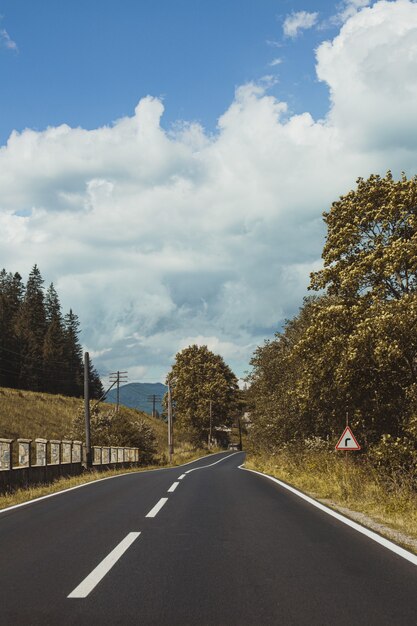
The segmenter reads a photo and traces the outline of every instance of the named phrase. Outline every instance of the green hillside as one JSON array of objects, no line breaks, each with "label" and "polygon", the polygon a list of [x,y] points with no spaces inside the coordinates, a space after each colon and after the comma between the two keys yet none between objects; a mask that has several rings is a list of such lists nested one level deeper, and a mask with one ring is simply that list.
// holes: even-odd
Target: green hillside
[{"label": "green hillside", "polygon": [[[72,420],[83,408],[83,399],[50,394],[5,388],[0,388],[0,437],[15,439],[19,437],[34,439],[38,437],[43,437],[49,439],[62,439],[69,436]],[[159,451],[165,450],[166,444],[166,427],[165,423],[137,410],[123,407],[123,411],[125,411],[133,416],[139,416],[154,430]],[[113,405],[103,405],[113,409]]]}]

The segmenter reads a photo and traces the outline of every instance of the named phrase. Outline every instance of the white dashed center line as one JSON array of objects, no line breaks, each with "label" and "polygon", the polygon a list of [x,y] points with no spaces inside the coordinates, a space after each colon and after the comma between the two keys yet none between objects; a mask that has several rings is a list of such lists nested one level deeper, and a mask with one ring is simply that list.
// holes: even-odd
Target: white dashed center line
[{"label": "white dashed center line", "polygon": [[161,498],[158,502],[149,512],[146,516],[147,518],[151,518],[155,517],[160,510],[168,500],[168,498]]},{"label": "white dashed center line", "polygon": [[174,492],[177,487],[178,487],[179,483],[180,482],[174,482],[167,491],[169,493]]},{"label": "white dashed center line", "polygon": [[98,584],[137,538],[140,534],[140,532],[130,532],[99,564],[68,596],[68,598],[85,598]]},{"label": "white dashed center line", "polygon": [[182,480],[186,475],[187,474],[183,474],[177,478],[179,479],[177,480]]}]

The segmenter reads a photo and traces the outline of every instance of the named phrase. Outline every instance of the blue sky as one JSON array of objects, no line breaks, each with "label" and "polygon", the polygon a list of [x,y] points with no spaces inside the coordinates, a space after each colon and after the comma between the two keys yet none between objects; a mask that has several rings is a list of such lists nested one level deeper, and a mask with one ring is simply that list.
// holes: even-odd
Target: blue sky
[{"label": "blue sky", "polygon": [[[150,94],[164,98],[167,108],[164,124],[168,125],[179,119],[198,120],[209,130],[214,130],[218,118],[232,98],[236,86],[270,75],[280,79],[270,92],[287,101],[294,112],[309,110],[315,117],[323,116],[327,112],[328,89],[316,80],[312,52],[325,35],[331,37],[336,28],[327,27],[325,31],[307,30],[295,40],[283,36],[282,25],[287,14],[305,9],[305,3],[279,0],[171,0],[73,1],[51,0],[3,0],[0,4],[1,24],[18,47],[18,51],[7,50],[4,45],[0,52],[0,70],[3,97],[0,102],[0,139],[3,144],[13,129],[35,128],[39,130],[63,123],[90,129],[107,124],[130,113],[140,97]],[[313,8],[323,21],[336,12],[333,3],[315,2]],[[270,63],[278,57],[283,63],[271,68]]]},{"label": "blue sky", "polygon": [[325,231],[321,215],[334,200],[354,187],[357,177],[386,172],[416,174],[417,152],[417,2],[410,0],[343,0],[339,3],[274,0],[229,0],[125,1],[0,0],[0,266],[25,276],[36,262],[46,281],[55,283],[65,311],[72,307],[80,317],[83,346],[89,350],[100,373],[128,369],[130,380],[163,381],[177,351],[193,343],[203,344],[224,357],[239,377],[244,375],[254,350],[296,313],[307,291],[310,272],[320,268]]}]

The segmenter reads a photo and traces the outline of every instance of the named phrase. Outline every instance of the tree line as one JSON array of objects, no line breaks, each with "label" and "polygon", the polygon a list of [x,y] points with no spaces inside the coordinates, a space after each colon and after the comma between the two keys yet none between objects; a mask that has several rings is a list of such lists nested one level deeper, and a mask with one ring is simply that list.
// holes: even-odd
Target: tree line
[{"label": "tree line", "polygon": [[252,430],[250,439],[256,449],[273,451],[292,442],[302,442],[316,438],[334,444],[343,428],[347,411],[354,432],[367,454],[381,464],[405,465],[411,469],[417,462],[417,176],[409,179],[404,175],[397,182],[389,171],[384,178],[374,174],[366,180],[358,179],[356,188],[332,204],[330,211],[323,213],[328,235],[323,250],[323,269],[311,274],[310,289],[318,293],[306,298],[297,315],[286,323],[273,339],[258,347],[251,361],[252,371],[249,377]]},{"label": "tree line", "polygon": [[[83,352],[79,341],[80,325],[78,318],[72,310],[63,316],[57,291],[52,283],[45,291],[43,279],[37,265],[33,266],[25,285],[20,274],[8,272],[4,268],[0,273],[0,386],[52,393],[79,397],[83,395]],[[101,397],[103,390],[99,376],[92,364],[89,371],[90,393],[93,397]]]}]

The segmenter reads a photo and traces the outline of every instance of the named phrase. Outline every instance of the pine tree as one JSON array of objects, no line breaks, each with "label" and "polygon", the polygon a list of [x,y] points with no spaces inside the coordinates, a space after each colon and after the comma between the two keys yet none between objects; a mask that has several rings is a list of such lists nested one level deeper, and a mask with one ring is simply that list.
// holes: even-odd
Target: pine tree
[{"label": "pine tree", "polygon": [[100,399],[104,394],[104,389],[99,375],[97,371],[90,360],[89,377],[89,387],[90,397],[96,399]]},{"label": "pine tree", "polygon": [[15,330],[16,319],[20,308],[23,296],[24,290],[20,275],[8,273],[3,269],[0,273],[0,382],[1,386],[14,387],[18,385],[20,366],[19,344]]},{"label": "pine tree", "polygon": [[19,383],[20,389],[43,390],[43,346],[47,323],[46,318],[44,301],[43,280],[36,263],[29,275],[23,301],[16,322],[16,333],[20,344],[21,364]]},{"label": "pine tree", "polygon": [[44,387],[48,393],[66,393],[66,386],[64,361],[65,343],[65,334],[59,298],[52,282],[47,291],[45,299],[45,308],[47,328],[43,344]]},{"label": "pine tree", "polygon": [[80,332],[79,326],[80,326],[78,318],[71,309],[64,319],[64,359],[66,363],[66,369],[64,378],[67,380],[65,393],[71,396],[75,396],[79,397],[83,395],[83,367],[82,348],[79,342],[78,336]]}]

